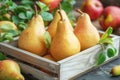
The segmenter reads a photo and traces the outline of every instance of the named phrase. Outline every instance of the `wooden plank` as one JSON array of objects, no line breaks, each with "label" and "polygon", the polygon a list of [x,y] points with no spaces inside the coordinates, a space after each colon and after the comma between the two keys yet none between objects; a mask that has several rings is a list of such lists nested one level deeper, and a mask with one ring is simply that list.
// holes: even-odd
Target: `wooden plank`
[{"label": "wooden plank", "polygon": [[[81,74],[89,70],[93,69],[93,68],[96,64],[97,54],[98,56],[98,54],[101,50],[102,49],[100,45],[97,45],[93,47],[83,51],[77,54],[63,60],[57,62],[61,64],[60,67],[60,79],[62,80],[66,80],[76,76],[76,75]],[[113,40],[114,47],[117,49],[117,55],[114,57],[112,58],[114,58],[118,57],[119,53],[118,55],[119,51],[119,44],[120,40],[119,40],[120,38],[118,37],[114,37]],[[107,61],[113,59],[111,58],[107,58],[106,62]],[[65,75],[66,74],[68,75]]]},{"label": "wooden plank", "polygon": [[60,69],[59,68],[59,64],[55,62],[42,57],[35,54],[33,54],[29,52],[18,48],[4,43],[0,43],[0,51],[6,53],[4,54],[10,55],[14,57],[16,57],[16,58],[29,63],[39,67],[43,68],[47,70],[58,74]]},{"label": "wooden plank", "polygon": [[30,66],[31,65],[27,65],[21,62],[18,61],[16,62],[20,64],[21,71],[27,74],[30,74],[36,78],[40,80],[58,80],[58,77],[55,77],[46,73],[39,70],[35,68]]}]

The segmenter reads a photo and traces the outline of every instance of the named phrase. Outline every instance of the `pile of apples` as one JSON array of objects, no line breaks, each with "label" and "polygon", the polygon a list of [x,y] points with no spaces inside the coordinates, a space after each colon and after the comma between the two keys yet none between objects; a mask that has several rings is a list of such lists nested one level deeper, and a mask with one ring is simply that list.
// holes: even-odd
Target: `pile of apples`
[{"label": "pile of apples", "polygon": [[114,30],[115,30],[120,27],[120,8],[117,6],[110,5],[106,7],[103,7],[103,5],[100,0],[85,0],[81,7],[82,11],[83,11],[89,14],[90,17],[92,21],[97,20],[98,18],[99,23],[104,30],[106,30],[110,25],[113,29]]}]

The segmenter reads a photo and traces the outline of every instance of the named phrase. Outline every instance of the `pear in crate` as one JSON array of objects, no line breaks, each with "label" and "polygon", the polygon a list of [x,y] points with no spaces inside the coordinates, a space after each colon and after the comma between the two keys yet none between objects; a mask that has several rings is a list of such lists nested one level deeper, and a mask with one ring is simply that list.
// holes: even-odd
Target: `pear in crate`
[{"label": "pear in crate", "polygon": [[78,18],[76,26],[74,30],[75,35],[77,36],[81,44],[81,50],[84,50],[95,45],[99,42],[100,38],[99,32],[98,32],[96,28],[92,23],[88,14],[86,13],[84,13],[79,10],[76,10],[80,12],[80,16]]},{"label": "pear in crate", "polygon": [[15,61],[11,60],[2,60],[4,61],[0,61],[0,80],[25,80],[23,76],[20,72],[20,67],[19,66]]},{"label": "pear in crate", "polygon": [[55,60],[52,56],[51,54],[47,54],[43,56],[45,58],[50,60],[55,61]]},{"label": "pear in crate", "polygon": [[66,21],[71,30],[73,31],[73,28],[70,22],[70,20],[69,20],[67,15],[65,11],[61,9],[57,10],[56,12],[53,20],[48,27],[47,31],[50,33],[52,40],[56,32],[58,22],[61,18],[60,19],[60,14],[57,12],[61,11],[61,13]]},{"label": "pear in crate", "polygon": [[58,61],[70,56],[71,56],[79,52],[80,50],[80,43],[78,39],[75,35],[73,31],[71,30],[69,25],[68,24],[68,23],[63,15],[61,11],[59,11],[59,13],[61,16],[61,20],[58,21],[57,28],[56,32],[50,47],[50,52],[55,59],[56,60]]},{"label": "pear in crate", "polygon": [[27,27],[21,34],[18,41],[18,47],[20,48],[28,51],[41,56],[42,55],[44,55],[47,51],[47,49],[44,41],[44,37],[45,29],[43,20],[41,16],[37,14],[36,15],[35,14],[29,23]]}]

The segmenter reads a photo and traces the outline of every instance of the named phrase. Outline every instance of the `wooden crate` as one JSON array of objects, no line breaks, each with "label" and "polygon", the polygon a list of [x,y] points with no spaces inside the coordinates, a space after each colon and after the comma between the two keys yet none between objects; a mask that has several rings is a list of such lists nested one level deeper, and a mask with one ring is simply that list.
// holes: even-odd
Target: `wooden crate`
[{"label": "wooden crate", "polygon": [[[18,62],[20,62],[21,67],[22,71],[26,73],[31,74],[35,77],[41,80],[64,80],[73,79],[92,70],[95,68],[99,67],[100,65],[96,67],[96,61],[98,54],[101,50],[102,49],[100,45],[96,45],[90,48],[80,52],[77,54],[70,57],[64,59],[57,62],[52,61],[47,59],[31,53],[31,52],[26,51],[18,48],[17,45],[17,41],[10,43],[0,43],[0,51],[5,53],[7,55],[18,60]],[[119,57],[119,51],[120,39],[119,37],[115,35],[111,35],[113,40],[114,47],[117,49],[117,53],[115,57],[111,58],[108,58],[102,65],[118,57]]]}]

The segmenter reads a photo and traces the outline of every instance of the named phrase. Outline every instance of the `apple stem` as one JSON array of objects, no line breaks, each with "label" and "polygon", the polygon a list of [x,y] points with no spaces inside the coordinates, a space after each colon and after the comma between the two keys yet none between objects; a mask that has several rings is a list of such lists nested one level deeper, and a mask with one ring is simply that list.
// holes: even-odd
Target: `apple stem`
[{"label": "apple stem", "polygon": [[84,13],[79,9],[75,9],[76,11],[82,15]]},{"label": "apple stem", "polygon": [[60,13],[61,21],[64,20],[64,19],[60,10],[58,11],[59,15]]}]

